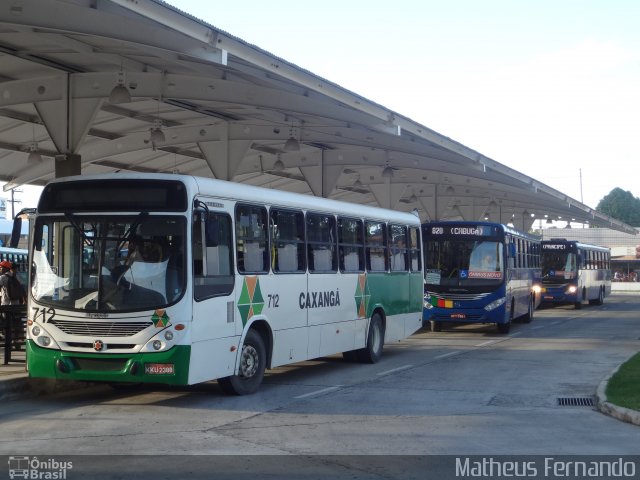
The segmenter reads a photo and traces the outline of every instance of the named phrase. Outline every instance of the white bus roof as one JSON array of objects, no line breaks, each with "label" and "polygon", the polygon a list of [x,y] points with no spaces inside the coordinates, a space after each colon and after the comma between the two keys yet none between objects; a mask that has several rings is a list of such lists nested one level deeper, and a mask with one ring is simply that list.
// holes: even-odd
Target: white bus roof
[{"label": "white bus roof", "polygon": [[272,189],[236,183],[222,180],[178,174],[144,173],[119,173],[117,174],[105,174],[70,176],[53,180],[48,183],[82,182],[107,179],[174,180],[183,182],[186,186],[190,195],[199,195],[231,200],[319,212],[333,213],[351,217],[362,217],[419,226],[420,220],[418,216],[410,213],[352,203]]}]

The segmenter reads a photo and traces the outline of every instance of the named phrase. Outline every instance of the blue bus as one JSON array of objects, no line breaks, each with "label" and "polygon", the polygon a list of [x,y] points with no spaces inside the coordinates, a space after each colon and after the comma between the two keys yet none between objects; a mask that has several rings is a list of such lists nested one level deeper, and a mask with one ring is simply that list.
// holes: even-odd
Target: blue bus
[{"label": "blue bus", "polygon": [[601,305],[611,291],[611,277],[610,254],[609,248],[572,241],[561,238],[554,238],[541,242],[542,282],[542,302],[546,304],[573,304],[576,309],[580,309],[585,301],[593,305]]},{"label": "blue bus", "polygon": [[512,322],[517,319],[530,323],[541,298],[536,294],[540,289],[540,238],[530,235],[501,224],[485,222],[432,222],[423,225],[425,268],[424,323],[429,322],[432,331],[439,331],[445,322],[466,323],[496,323],[499,333],[508,333]]}]

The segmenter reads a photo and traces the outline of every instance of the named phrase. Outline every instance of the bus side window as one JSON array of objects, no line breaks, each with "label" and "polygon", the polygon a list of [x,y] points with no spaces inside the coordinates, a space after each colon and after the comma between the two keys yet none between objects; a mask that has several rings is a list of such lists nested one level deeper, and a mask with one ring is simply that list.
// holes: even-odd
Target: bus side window
[{"label": "bus side window", "polygon": [[410,260],[410,270],[413,272],[421,271],[421,247],[419,239],[419,228],[410,227],[409,230],[409,238]]},{"label": "bus side window", "polygon": [[231,227],[231,219],[228,215],[209,212],[207,218],[194,222],[193,243],[194,296],[196,300],[201,300],[215,296],[231,294],[234,284]]},{"label": "bus side window", "polygon": [[338,240],[339,246],[340,268],[341,272],[363,272],[365,267],[364,258],[364,243],[363,224],[362,220],[344,218],[340,217],[338,220]]},{"label": "bus side window", "polygon": [[390,244],[390,265],[391,271],[406,271],[408,266],[407,257],[407,227],[399,225],[388,225]]},{"label": "bus side window", "polygon": [[366,222],[365,232],[366,248],[366,255],[367,269],[370,271],[387,271],[388,269],[387,241],[385,224],[381,222]]},{"label": "bus side window", "polygon": [[307,213],[306,217],[309,272],[325,273],[337,271],[337,263],[336,226],[335,217],[331,215]]},{"label": "bus side window", "polygon": [[290,210],[285,210],[273,207],[270,211],[270,222],[272,258],[272,270],[277,273],[306,272],[304,232],[304,216],[302,211]]},{"label": "bus side window", "polygon": [[236,208],[236,247],[238,270],[242,273],[268,273],[269,269],[268,218],[266,209],[258,206],[238,204]]}]

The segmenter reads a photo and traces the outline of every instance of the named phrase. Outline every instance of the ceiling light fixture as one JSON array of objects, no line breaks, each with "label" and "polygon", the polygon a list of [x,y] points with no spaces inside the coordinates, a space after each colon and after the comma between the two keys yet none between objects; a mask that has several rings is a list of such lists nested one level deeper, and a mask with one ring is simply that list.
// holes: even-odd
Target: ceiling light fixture
[{"label": "ceiling light fixture", "polygon": [[162,122],[159,120],[154,120],[154,127],[150,131],[150,140],[154,147],[158,144],[166,142],[166,138],[162,129]]},{"label": "ceiling light fixture", "polygon": [[293,132],[293,127],[290,127],[290,136],[286,141],[283,148],[286,151],[290,152],[295,151],[299,151],[300,149],[300,144],[298,140],[294,137]]},{"label": "ceiling light fixture", "polygon": [[43,160],[41,155],[38,151],[38,147],[37,142],[35,142],[30,145],[27,160],[28,165],[36,165],[42,163]]},{"label": "ceiling light fixture", "polygon": [[283,171],[285,167],[284,164],[280,158],[278,158],[274,164],[273,166],[273,170],[278,172],[282,172]]},{"label": "ceiling light fixture", "polygon": [[116,86],[114,86],[110,93],[109,98],[109,104],[118,104],[127,103],[131,102],[131,95],[128,89],[125,85],[124,73],[121,69],[118,75],[118,82]]}]

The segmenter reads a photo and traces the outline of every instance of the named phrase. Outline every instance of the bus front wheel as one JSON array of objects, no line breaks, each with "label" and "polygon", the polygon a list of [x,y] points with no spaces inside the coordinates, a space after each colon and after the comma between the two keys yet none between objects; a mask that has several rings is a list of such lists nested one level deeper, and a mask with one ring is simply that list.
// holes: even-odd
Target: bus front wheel
[{"label": "bus front wheel", "polygon": [[263,339],[257,331],[252,329],[247,332],[241,352],[240,364],[238,374],[218,379],[218,383],[223,391],[228,394],[237,395],[244,395],[255,393],[259,388],[263,379],[266,366],[266,350]]},{"label": "bus front wheel", "polygon": [[530,323],[533,319],[535,308],[535,296],[530,296],[529,301],[528,308],[527,312],[522,318],[523,323]]}]

